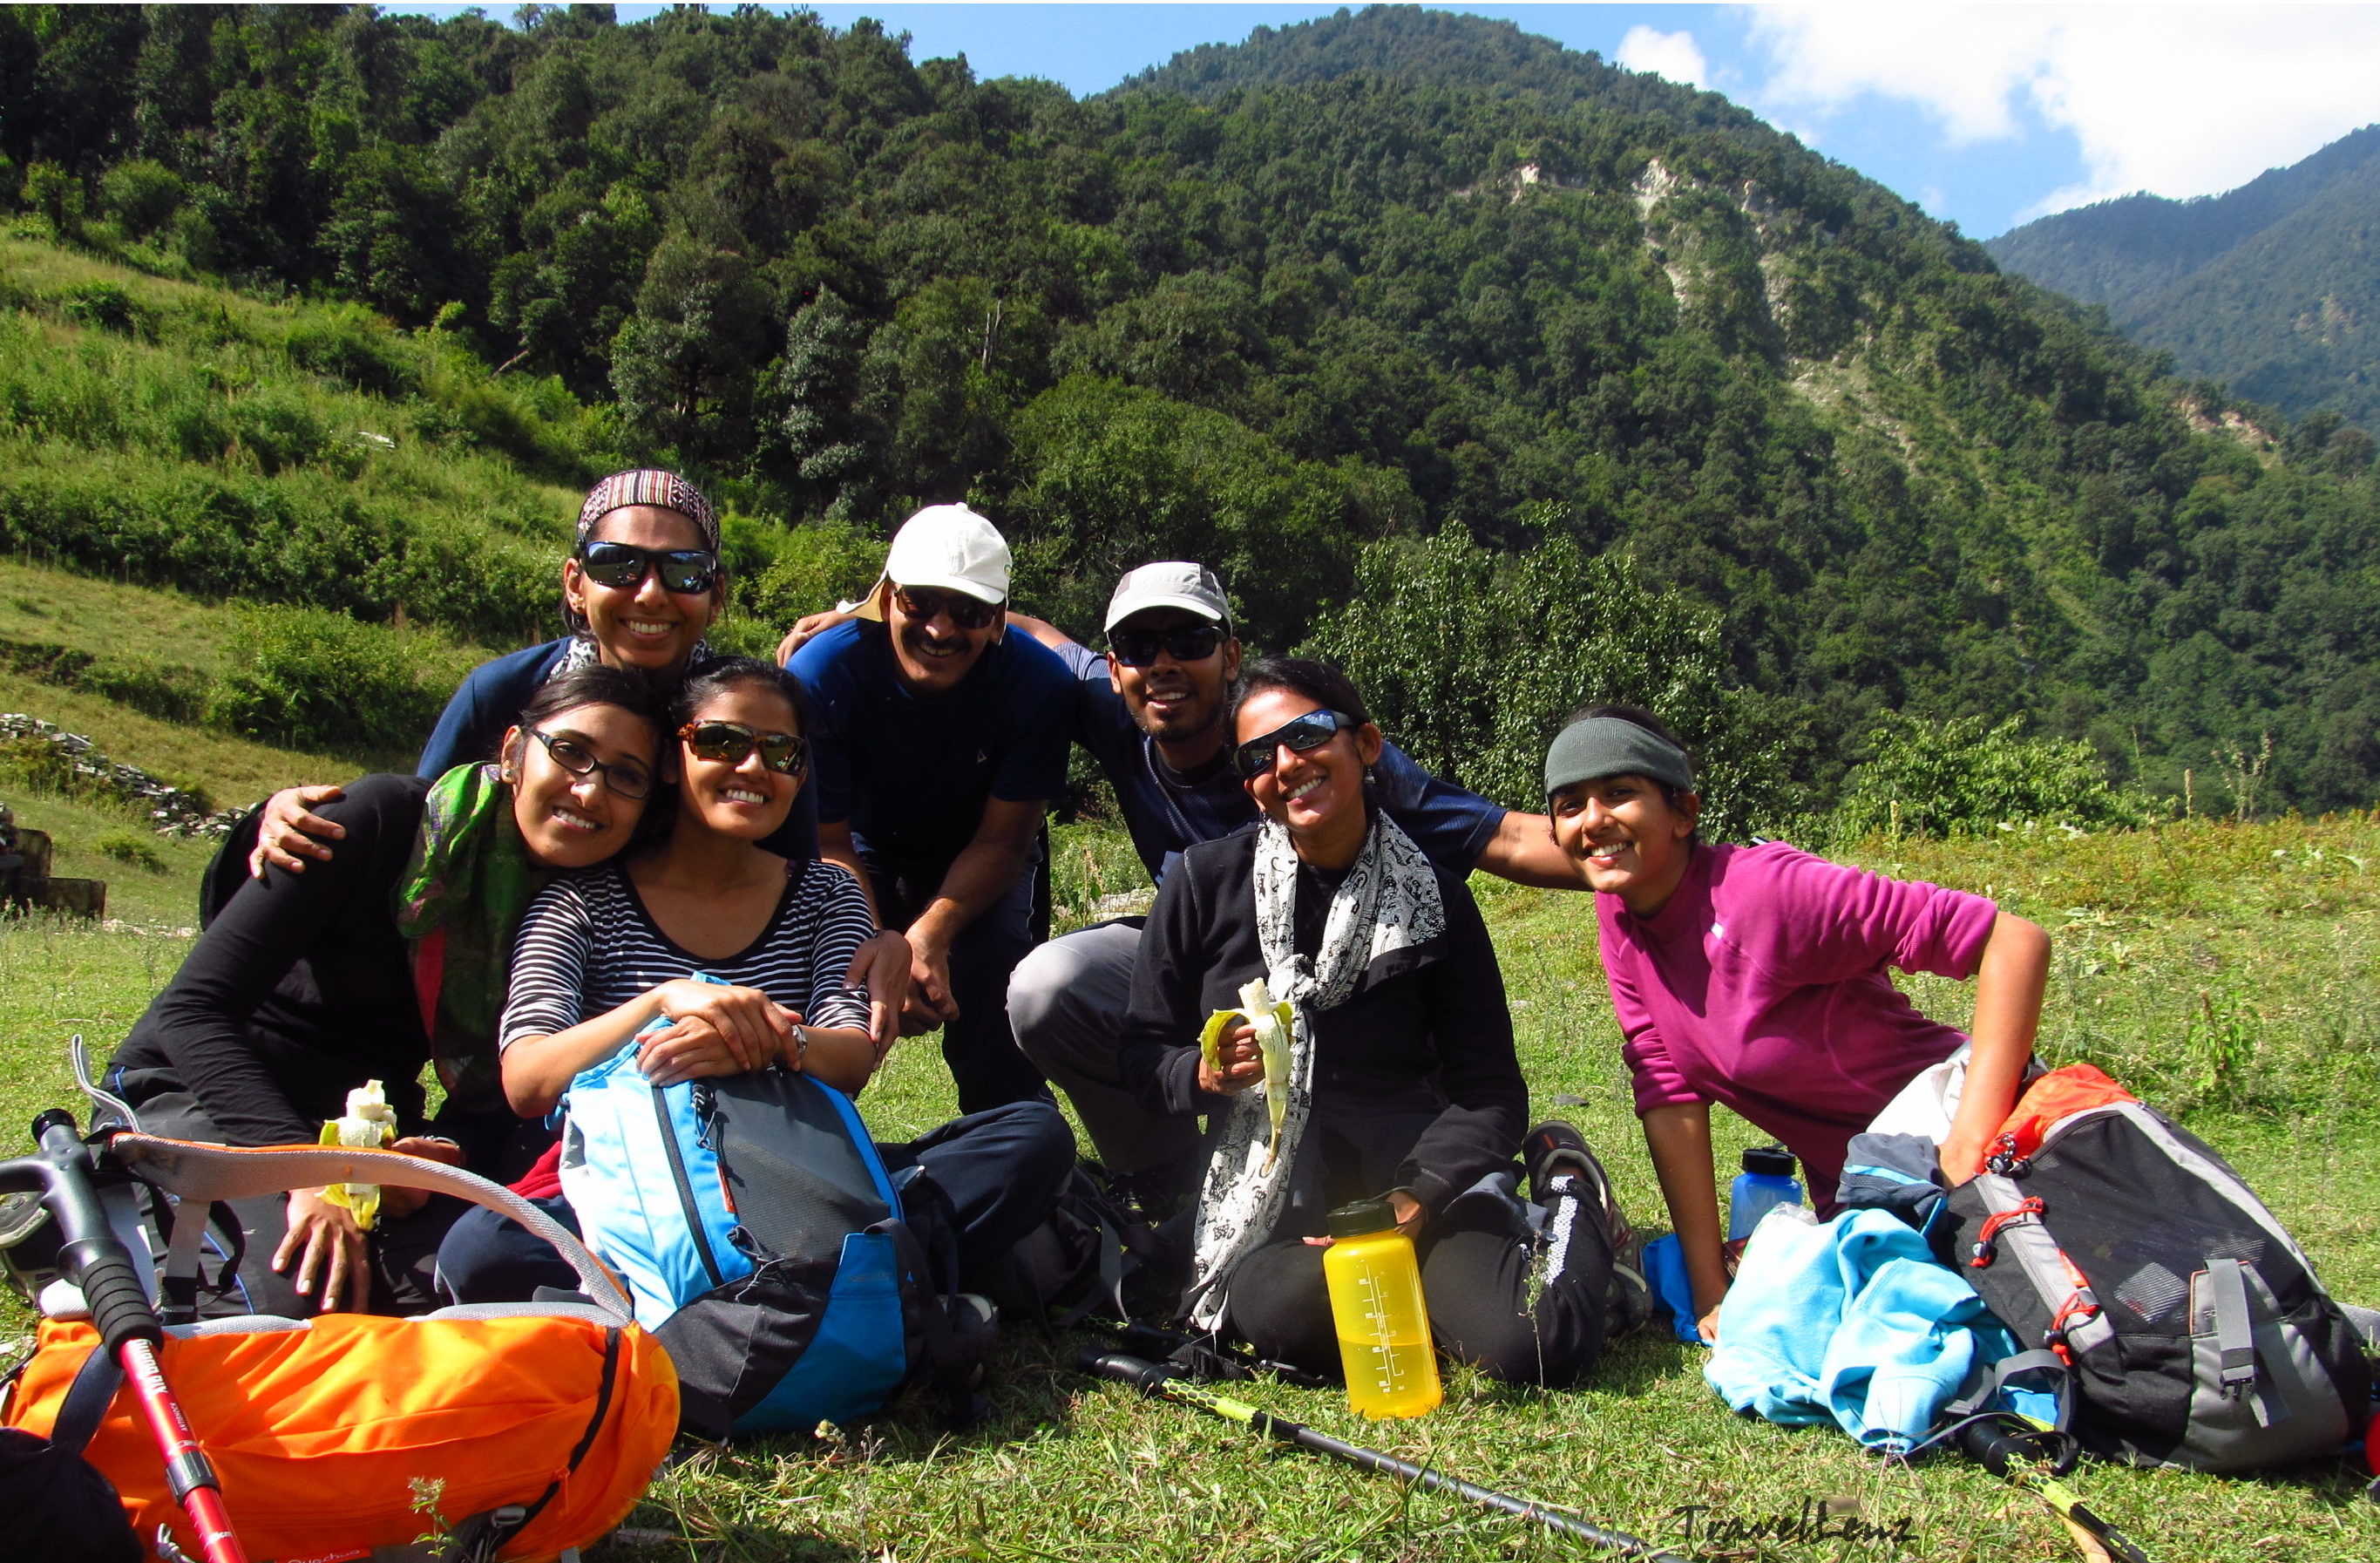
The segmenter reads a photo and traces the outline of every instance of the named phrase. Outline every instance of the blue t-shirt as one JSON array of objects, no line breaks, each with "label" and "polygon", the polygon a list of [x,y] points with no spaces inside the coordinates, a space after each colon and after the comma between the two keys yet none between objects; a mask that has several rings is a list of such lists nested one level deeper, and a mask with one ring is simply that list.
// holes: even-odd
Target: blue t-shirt
[{"label": "blue t-shirt", "polygon": [[815,785],[820,821],[847,822],[868,851],[908,861],[946,862],[965,847],[980,825],[985,800],[1047,801],[1063,792],[1075,682],[1060,658],[1022,633],[1012,632],[987,650],[957,688],[938,695],[915,695],[901,682],[887,629],[873,621],[851,621],[820,634],[799,648],[789,665],[811,699]]},{"label": "blue t-shirt", "polygon": [[[1136,849],[1153,880],[1160,881],[1180,853],[1191,845],[1228,836],[1254,822],[1259,811],[1230,766],[1228,747],[1207,765],[1184,773],[1167,764],[1151,739],[1135,723],[1121,695],[1112,689],[1106,657],[1077,644],[1059,653],[1075,677],[1075,737],[1097,758],[1113,788]],[[1457,875],[1467,874],[1500,828],[1507,810],[1468,791],[1439,780],[1390,743],[1374,767],[1373,797],[1436,865]]]}]

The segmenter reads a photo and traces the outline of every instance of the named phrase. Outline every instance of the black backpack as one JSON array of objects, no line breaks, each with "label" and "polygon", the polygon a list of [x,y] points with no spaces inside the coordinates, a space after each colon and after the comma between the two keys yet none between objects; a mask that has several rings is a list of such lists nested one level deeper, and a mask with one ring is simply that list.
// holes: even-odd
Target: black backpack
[{"label": "black backpack", "polygon": [[2204,1143],[2086,1065],[2045,1074],[2027,1093],[1981,1174],[1949,1193],[1954,1264],[2024,1347],[2050,1350],[2067,1368],[2075,1434],[2087,1448],[2139,1464],[2234,1472],[2332,1454],[2361,1435],[2371,1410],[2373,1374],[2364,1330],[2324,1289],[2304,1254],[2233,1168]]}]

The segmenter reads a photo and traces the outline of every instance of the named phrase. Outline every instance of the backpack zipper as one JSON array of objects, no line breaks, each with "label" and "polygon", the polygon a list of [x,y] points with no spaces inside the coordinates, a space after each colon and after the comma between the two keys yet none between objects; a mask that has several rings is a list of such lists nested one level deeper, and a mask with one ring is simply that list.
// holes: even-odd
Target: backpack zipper
[{"label": "backpack zipper", "polygon": [[705,1229],[703,1217],[696,1203],[683,1154],[676,1137],[664,1087],[655,1086],[651,1090],[663,1145],[680,1203],[700,1262],[713,1288],[724,1284],[725,1279]]}]

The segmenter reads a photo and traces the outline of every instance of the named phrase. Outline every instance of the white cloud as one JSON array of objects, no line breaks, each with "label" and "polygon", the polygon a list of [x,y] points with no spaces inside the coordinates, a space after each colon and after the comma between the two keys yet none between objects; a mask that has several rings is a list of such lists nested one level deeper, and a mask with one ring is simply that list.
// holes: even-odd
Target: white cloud
[{"label": "white cloud", "polygon": [[1622,39],[1615,56],[1619,64],[1632,70],[1655,73],[1670,80],[1699,88],[1708,86],[1709,67],[1691,31],[1665,33],[1645,24],[1633,27]]},{"label": "white cloud", "polygon": [[1939,121],[1953,145],[2023,133],[2021,108],[2075,137],[2088,174],[2083,181],[2051,194],[2026,216],[2143,189],[2177,199],[2228,190],[2380,116],[2380,6],[2218,5],[2070,6],[1840,3],[1777,4],[1749,9],[1751,39],[1767,50],[1774,69],[1752,97],[1758,105],[1829,115],[1867,93],[1912,101]]}]

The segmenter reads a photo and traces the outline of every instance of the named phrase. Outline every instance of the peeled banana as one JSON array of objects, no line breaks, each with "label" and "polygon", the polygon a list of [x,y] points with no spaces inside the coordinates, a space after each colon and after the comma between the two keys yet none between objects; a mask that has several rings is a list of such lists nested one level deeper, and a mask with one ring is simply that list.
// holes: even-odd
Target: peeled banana
[{"label": "peeled banana", "polygon": [[1244,1018],[1253,1026],[1264,1066],[1263,1086],[1272,1133],[1263,1171],[1270,1171],[1278,1153],[1281,1132],[1287,1108],[1292,1068],[1292,1043],[1294,1022],[1292,1004],[1274,1000],[1265,978],[1258,976],[1239,989],[1240,1008],[1215,1010],[1203,1028],[1198,1040],[1202,1059],[1210,1072],[1220,1072],[1220,1043],[1225,1031]]},{"label": "peeled banana", "polygon": [[[345,1115],[323,1124],[319,1142],[322,1145],[360,1149],[384,1149],[396,1139],[396,1116],[385,1100],[382,1081],[375,1080],[347,1093]],[[325,1201],[349,1208],[356,1215],[358,1227],[368,1231],[373,1228],[382,1195],[377,1184],[331,1184],[322,1191]]]}]

